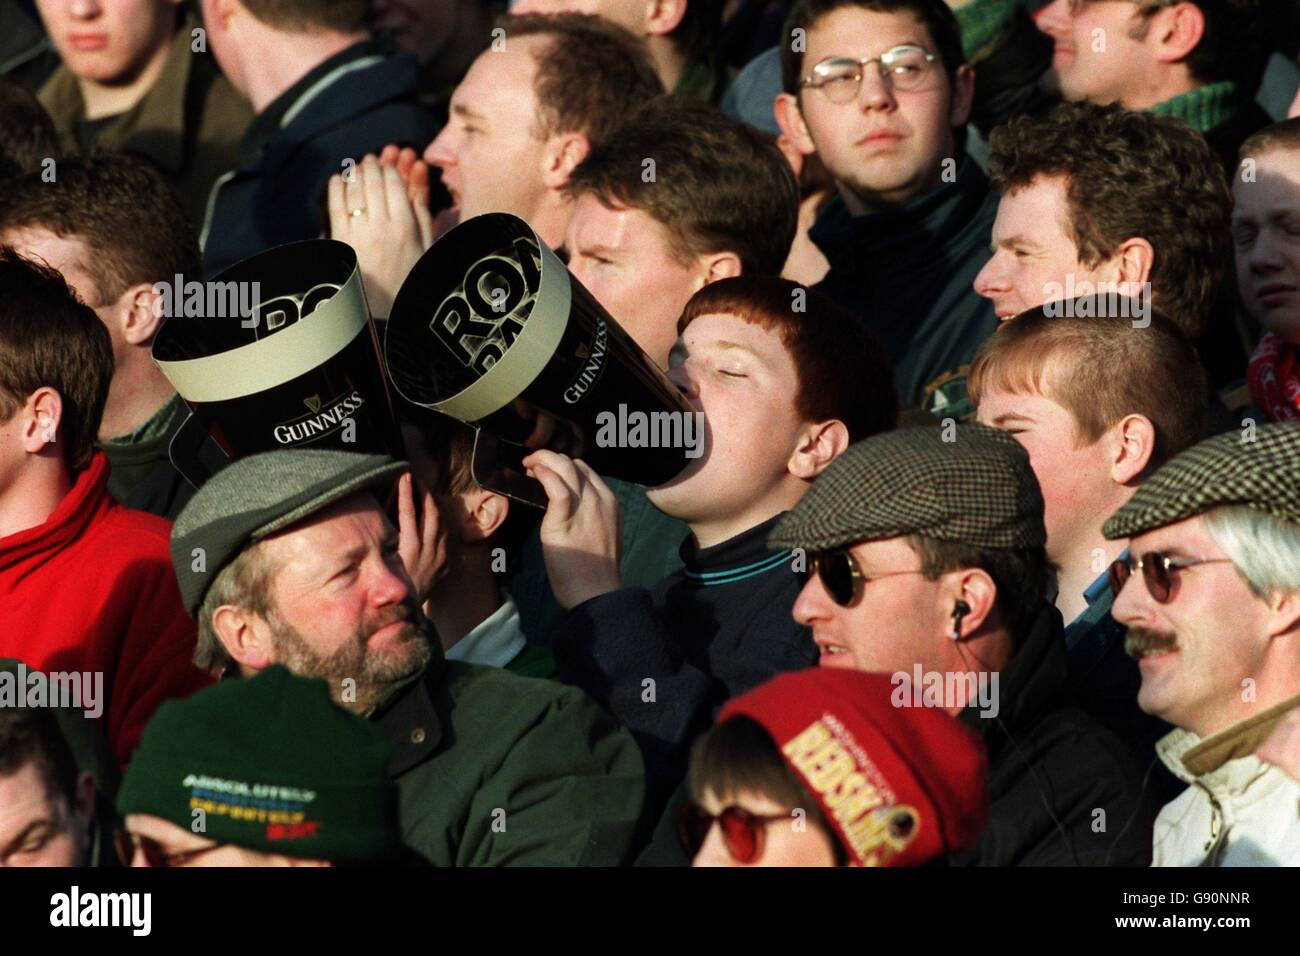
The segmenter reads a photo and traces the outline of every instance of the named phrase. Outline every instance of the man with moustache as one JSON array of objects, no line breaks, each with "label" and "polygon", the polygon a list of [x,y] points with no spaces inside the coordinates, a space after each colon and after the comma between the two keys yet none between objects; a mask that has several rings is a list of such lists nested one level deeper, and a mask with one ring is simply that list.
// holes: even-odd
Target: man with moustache
[{"label": "man with moustache", "polygon": [[1300,865],[1300,782],[1253,753],[1300,704],[1300,472],[1300,422],[1264,424],[1252,432],[1222,434],[1186,450],[1155,473],[1103,526],[1107,539],[1129,539],[1129,555],[1112,566],[1113,617],[1128,628],[1126,650],[1139,660],[1142,677],[1138,705],[1178,728],[1160,741],[1157,752],[1171,771],[1190,786],[1160,812],[1154,827],[1153,865],[1192,866]]},{"label": "man with moustache", "polygon": [[634,740],[580,691],[486,667],[447,660],[421,612],[403,561],[405,550],[380,503],[407,463],[341,451],[294,449],[260,454],[234,462],[203,486],[178,517],[171,540],[172,557],[186,607],[200,622],[196,664],[227,676],[250,676],[279,663],[297,675],[324,678],[336,703],[375,722],[394,745],[388,771],[400,789],[402,838],[436,865],[616,865],[626,860],[643,803],[645,771]]}]

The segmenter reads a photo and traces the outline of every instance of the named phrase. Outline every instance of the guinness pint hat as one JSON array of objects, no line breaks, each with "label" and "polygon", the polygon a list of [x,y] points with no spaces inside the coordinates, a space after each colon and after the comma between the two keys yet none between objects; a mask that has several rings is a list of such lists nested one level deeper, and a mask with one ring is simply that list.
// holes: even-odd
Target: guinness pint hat
[{"label": "guinness pint hat", "polygon": [[320,449],[286,449],[249,456],[234,462],[207,481],[181,511],[171,531],[170,552],[184,603],[191,616],[195,616],[214,578],[244,547],[292,525],[353,494],[373,486],[388,484],[410,466],[386,456]]},{"label": "guinness pint hat", "polygon": [[915,535],[990,549],[1028,549],[1042,547],[1046,539],[1043,498],[1025,451],[1014,439],[1001,431],[978,424],[951,424],[943,426],[905,428],[870,437],[851,446],[820,475],[806,494],[780,522],[769,539],[773,547],[821,550],[859,542]]},{"label": "guinness pint hat", "polygon": [[1127,538],[1192,517],[1216,507],[1238,505],[1264,512],[1278,519],[1300,525],[1300,421],[1259,425],[1251,441],[1235,430],[1207,439],[1183,451],[1157,470],[1103,526],[1103,533],[1108,539]]}]

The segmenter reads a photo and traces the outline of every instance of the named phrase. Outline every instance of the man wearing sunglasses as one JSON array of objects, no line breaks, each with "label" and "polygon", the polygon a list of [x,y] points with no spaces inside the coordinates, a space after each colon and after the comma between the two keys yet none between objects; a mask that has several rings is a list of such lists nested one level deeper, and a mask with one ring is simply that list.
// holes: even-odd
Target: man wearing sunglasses
[{"label": "man wearing sunglasses", "polygon": [[853,312],[883,339],[895,366],[895,383],[904,402],[950,418],[971,413],[959,381],[955,389],[946,385],[997,326],[992,306],[972,291],[971,283],[983,264],[996,207],[985,175],[964,152],[964,129],[975,89],[954,15],[941,0],[799,0],[786,23],[782,52],[783,92],[776,98],[775,114],[783,133],[801,154],[819,156],[838,189],[808,233],[831,265],[818,289]]},{"label": "man wearing sunglasses", "polygon": [[1046,601],[1047,569],[1042,497],[1025,451],[1006,433],[975,424],[903,429],[858,442],[833,463],[772,533],[771,545],[805,550],[810,575],[794,606],[794,619],[812,628],[823,666],[889,674],[900,690],[899,706],[939,705],[979,733],[989,750],[990,822],[976,850],[951,859],[959,865],[1140,865],[1148,862],[1151,809],[1142,798],[1142,768],[1122,742],[1069,700],[1067,663],[1060,613]]},{"label": "man wearing sunglasses", "polygon": [[1159,742],[1159,756],[1174,774],[1191,786],[1161,811],[1155,825],[1153,849],[1155,865],[1300,865],[1300,782],[1253,754],[1283,719],[1300,707],[1300,427],[1300,423],[1264,424],[1252,433],[1226,433],[1192,447],[1159,469],[1103,527],[1106,538],[1129,538],[1130,554],[1112,565],[1113,617],[1128,628],[1125,648],[1138,659],[1142,677],[1138,705],[1178,728]]}]

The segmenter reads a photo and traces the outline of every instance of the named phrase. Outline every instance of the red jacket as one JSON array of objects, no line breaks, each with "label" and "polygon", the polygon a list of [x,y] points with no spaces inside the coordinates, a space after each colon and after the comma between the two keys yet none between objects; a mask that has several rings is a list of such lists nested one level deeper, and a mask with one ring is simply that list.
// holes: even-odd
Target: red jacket
[{"label": "red jacket", "polygon": [[0,539],[0,657],[12,657],[44,672],[102,672],[102,725],[119,763],[125,766],[148,720],[163,700],[191,695],[212,681],[192,664],[197,628],[184,609],[167,548],[171,522],[117,505],[107,492],[109,465],[104,452],[96,452],[91,465],[77,476],[75,485],[43,524]]}]

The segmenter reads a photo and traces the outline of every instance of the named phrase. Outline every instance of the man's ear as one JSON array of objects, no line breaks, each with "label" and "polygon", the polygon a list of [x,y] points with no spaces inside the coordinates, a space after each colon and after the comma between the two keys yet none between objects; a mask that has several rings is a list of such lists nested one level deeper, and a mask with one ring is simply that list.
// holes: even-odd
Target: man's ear
[{"label": "man's ear", "polygon": [[561,190],[567,186],[574,169],[585,160],[590,150],[590,142],[584,134],[574,132],[553,135],[548,140],[542,154],[543,172],[543,183],[548,189]]},{"label": "man's ear", "polygon": [[1173,6],[1161,9],[1153,16],[1148,33],[1148,40],[1154,40],[1154,54],[1157,61],[1165,63],[1177,63],[1185,60],[1196,48],[1205,34],[1205,15],[1198,5],[1190,2],[1180,2]]},{"label": "man's ear", "polygon": [[39,454],[50,444],[56,442],[62,414],[62,400],[60,394],[53,388],[43,385],[30,395],[19,413],[24,419],[19,431],[22,450],[29,454]]},{"label": "man's ear", "polygon": [[950,112],[950,124],[954,129],[965,125],[969,120],[973,103],[975,84],[975,74],[973,68],[968,64],[962,64],[956,71],[952,81],[952,96]]},{"label": "man's ear", "polygon": [[[965,568],[947,575],[949,579],[941,590],[941,599],[947,606],[942,609],[945,615],[951,616],[952,624],[948,635],[955,629],[958,633],[958,639],[968,638],[977,633],[993,614],[996,603],[996,585],[989,574],[981,568]],[[966,606],[958,619],[953,613],[957,608],[957,601],[963,602]]]},{"label": "man's ear", "polygon": [[460,540],[467,545],[487,541],[504,523],[509,513],[509,499],[505,496],[481,487],[461,495],[462,517],[459,528]]},{"label": "man's ear", "polygon": [[1280,593],[1269,598],[1270,610],[1270,622],[1267,633],[1270,638],[1288,636],[1293,640],[1300,640],[1300,593],[1294,592]]},{"label": "man's ear", "polygon": [[644,0],[645,11],[644,18],[644,26],[646,34],[657,36],[667,36],[680,25],[687,11],[689,0]]},{"label": "man's ear", "polygon": [[1109,430],[1112,443],[1111,479],[1118,485],[1127,485],[1137,481],[1145,474],[1155,452],[1156,435],[1153,423],[1144,415],[1132,413],[1125,416]]},{"label": "man's ear", "polygon": [[96,790],[96,781],[94,775],[88,771],[82,771],[77,778],[74,791],[74,802],[71,808],[77,817],[87,825],[93,816]]},{"label": "man's ear", "polygon": [[123,341],[132,346],[148,346],[163,321],[161,306],[162,299],[150,283],[140,283],[126,290],[114,304],[113,310]]},{"label": "man's ear", "polygon": [[699,287],[710,284],[721,279],[735,277],[742,274],[743,268],[738,255],[729,251],[707,254],[701,261],[703,280]]},{"label": "man's ear", "polygon": [[1139,298],[1141,286],[1149,280],[1154,263],[1154,249],[1147,239],[1140,237],[1132,237],[1123,241],[1110,259],[1116,274],[1116,281],[1122,294]]},{"label": "man's ear", "polygon": [[816,148],[810,133],[802,116],[797,97],[792,94],[783,92],[778,94],[774,102],[774,116],[782,134],[797,151],[806,157],[815,154]]},{"label": "man's ear", "polygon": [[257,672],[276,662],[269,630],[259,616],[247,609],[231,605],[221,605],[213,613],[211,626],[229,655],[242,667],[252,672]]},{"label": "man's ear", "polygon": [[838,420],[830,420],[808,426],[802,433],[799,444],[788,460],[787,470],[796,477],[811,481],[848,447],[850,440],[847,428],[843,422]]}]

